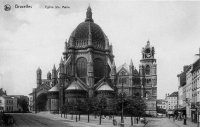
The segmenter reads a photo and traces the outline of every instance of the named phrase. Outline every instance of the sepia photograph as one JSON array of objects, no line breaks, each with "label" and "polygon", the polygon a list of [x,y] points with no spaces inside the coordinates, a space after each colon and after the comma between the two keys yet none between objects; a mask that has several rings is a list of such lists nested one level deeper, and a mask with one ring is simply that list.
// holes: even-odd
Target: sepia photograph
[{"label": "sepia photograph", "polygon": [[0,126],[5,127],[107,127],[199,127],[200,117],[200,1],[182,0],[73,0],[0,0]]}]

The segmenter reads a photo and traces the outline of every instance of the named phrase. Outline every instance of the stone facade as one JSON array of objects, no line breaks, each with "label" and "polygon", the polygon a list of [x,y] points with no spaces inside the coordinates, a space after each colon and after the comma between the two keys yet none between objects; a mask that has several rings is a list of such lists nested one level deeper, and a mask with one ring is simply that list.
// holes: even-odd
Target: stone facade
[{"label": "stone facade", "polygon": [[150,114],[156,115],[156,109],[157,91],[157,67],[156,60],[154,56],[155,55],[155,51],[154,47],[151,46],[149,41],[148,41],[146,46],[142,49],[142,59],[140,61],[139,72],[141,87],[142,85],[141,92],[141,96],[144,97],[147,104],[147,107],[146,112]]},{"label": "stone facade", "polygon": [[[86,13],[86,18],[84,22],[80,23],[71,34],[70,38],[65,43],[65,50],[62,57],[58,68],[56,69],[55,64],[50,74],[50,71],[47,75],[47,79],[41,79],[42,72],[40,68],[38,68],[37,73],[37,88],[35,88],[32,94],[34,106],[34,99],[36,103],[38,98],[42,93],[46,93],[47,97],[47,109],[51,111],[60,110],[63,105],[67,102],[73,101],[78,99],[82,101],[89,97],[89,98],[105,96],[107,100],[108,106],[107,110],[111,110],[112,104],[116,94],[118,94],[122,91],[122,87],[127,96],[142,96],[147,104],[147,112],[150,114],[156,115],[157,82],[156,61],[154,57],[154,47],[151,46],[149,40],[144,48],[143,48],[139,71],[135,68],[132,61],[129,66],[125,64],[117,68],[114,61],[114,57],[112,47],[113,46],[109,44],[109,40],[103,31],[100,26],[95,23],[92,17],[92,12],[89,6]],[[52,100],[56,101],[55,102],[52,108]],[[56,109],[55,106],[59,106]]]}]

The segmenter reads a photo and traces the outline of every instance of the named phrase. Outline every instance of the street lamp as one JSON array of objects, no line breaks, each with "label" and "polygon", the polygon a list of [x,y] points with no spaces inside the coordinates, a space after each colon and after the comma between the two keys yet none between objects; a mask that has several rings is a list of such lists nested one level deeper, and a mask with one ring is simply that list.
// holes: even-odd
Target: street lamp
[{"label": "street lamp", "polygon": [[123,105],[124,101],[124,95],[125,97],[124,89],[123,85],[125,84],[123,84],[125,79],[123,77],[121,81],[122,81],[122,92],[120,93],[121,95],[122,108],[121,115],[121,127],[124,127],[124,118],[123,117],[124,113],[123,115],[124,111],[123,112],[124,108],[123,110],[124,103]]},{"label": "street lamp", "polygon": [[34,88],[33,93],[34,99],[34,103],[35,113],[37,113],[37,100],[36,102],[37,98],[37,94],[36,96],[37,92],[36,94],[36,88]]},{"label": "street lamp", "polygon": [[[187,124],[186,120],[187,122],[187,106],[186,108],[185,115],[183,123],[185,126]],[[189,107],[190,104],[190,98],[186,98],[186,100],[184,100]]]}]

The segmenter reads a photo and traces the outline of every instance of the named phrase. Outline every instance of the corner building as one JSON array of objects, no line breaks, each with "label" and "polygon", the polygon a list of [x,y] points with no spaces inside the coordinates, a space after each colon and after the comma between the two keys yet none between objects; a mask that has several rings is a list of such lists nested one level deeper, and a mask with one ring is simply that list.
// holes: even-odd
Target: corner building
[{"label": "corner building", "polygon": [[[58,68],[56,69],[55,64],[50,74],[50,71],[47,75],[47,79],[42,79],[41,74],[42,72],[40,68],[38,68],[37,73],[37,88],[34,89],[32,94],[33,96],[33,110],[39,110],[34,104],[43,103],[44,106],[43,109],[51,111],[59,111],[66,102],[75,101],[78,99],[83,102],[89,97],[96,97],[98,98],[104,96],[106,97],[106,101],[108,104],[106,111],[111,111],[113,106],[112,105],[116,94],[120,93],[121,89],[121,80],[124,76],[127,80],[126,84],[124,87],[126,92],[128,96],[136,96],[134,95],[145,97],[146,102],[150,102],[148,100],[154,98],[156,103],[157,90],[156,83],[156,66],[154,56],[154,48],[149,46],[151,45],[148,41],[147,45],[146,50],[142,51],[144,56],[141,61],[141,66],[139,72],[134,68],[132,61],[130,66],[128,68],[123,65],[116,69],[112,48],[107,37],[103,31],[100,26],[95,23],[92,17],[92,12],[89,6],[86,13],[86,18],[84,22],[80,23],[71,34],[69,40],[65,42],[65,49]],[[46,98],[46,102],[40,102],[40,98]],[[156,114],[153,112],[149,112],[151,113]],[[146,82],[148,78],[148,83]]]}]

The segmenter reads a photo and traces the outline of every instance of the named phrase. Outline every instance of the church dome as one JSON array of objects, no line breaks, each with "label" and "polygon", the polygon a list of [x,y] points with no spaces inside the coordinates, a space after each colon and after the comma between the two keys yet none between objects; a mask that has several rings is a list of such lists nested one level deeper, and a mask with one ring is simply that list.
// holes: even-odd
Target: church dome
[{"label": "church dome", "polygon": [[85,47],[91,45],[94,47],[102,49],[106,48],[105,47],[106,36],[100,26],[95,23],[94,22],[92,18],[92,14],[91,9],[92,8],[88,7],[86,15],[86,17],[85,21],[79,24],[72,33],[68,42],[72,44],[70,46],[74,45],[77,48]]}]

